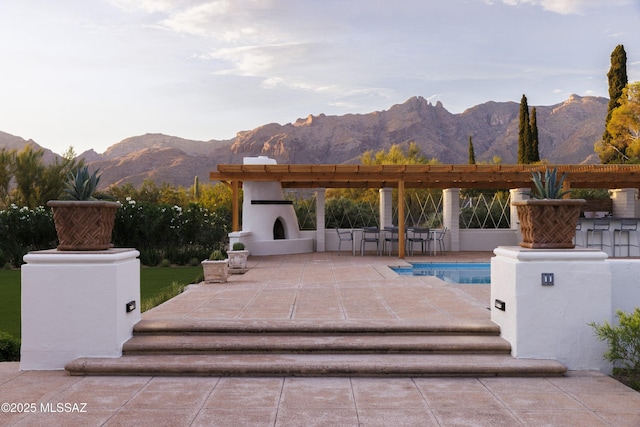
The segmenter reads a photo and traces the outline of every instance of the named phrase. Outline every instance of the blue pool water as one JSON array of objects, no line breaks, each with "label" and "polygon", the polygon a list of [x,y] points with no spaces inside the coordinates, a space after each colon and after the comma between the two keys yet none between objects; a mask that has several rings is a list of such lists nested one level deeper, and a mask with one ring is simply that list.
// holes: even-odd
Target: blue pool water
[{"label": "blue pool water", "polygon": [[398,275],[417,276],[434,276],[446,282],[456,284],[490,284],[490,263],[411,263],[411,267],[391,267]]}]

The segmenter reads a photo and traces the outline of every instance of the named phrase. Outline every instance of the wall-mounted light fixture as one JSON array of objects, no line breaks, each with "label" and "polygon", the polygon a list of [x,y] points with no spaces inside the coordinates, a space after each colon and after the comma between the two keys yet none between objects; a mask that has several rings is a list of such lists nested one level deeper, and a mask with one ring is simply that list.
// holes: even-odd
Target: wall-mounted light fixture
[{"label": "wall-mounted light fixture", "polygon": [[136,303],[135,301],[131,301],[127,303],[126,304],[126,312],[128,313],[134,311],[136,308]]}]

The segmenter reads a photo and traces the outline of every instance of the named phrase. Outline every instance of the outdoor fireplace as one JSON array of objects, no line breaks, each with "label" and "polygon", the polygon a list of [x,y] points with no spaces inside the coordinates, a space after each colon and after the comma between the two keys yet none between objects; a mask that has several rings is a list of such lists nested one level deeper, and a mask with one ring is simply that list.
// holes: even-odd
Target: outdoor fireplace
[{"label": "outdoor fireplace", "polygon": [[[245,181],[243,185],[242,231],[229,234],[231,244],[238,241],[243,242],[252,255],[269,255],[313,252],[313,239],[302,237],[292,201],[284,200],[281,184],[277,182],[267,182]],[[277,164],[276,160],[265,157],[246,157],[242,163],[247,164]]]}]

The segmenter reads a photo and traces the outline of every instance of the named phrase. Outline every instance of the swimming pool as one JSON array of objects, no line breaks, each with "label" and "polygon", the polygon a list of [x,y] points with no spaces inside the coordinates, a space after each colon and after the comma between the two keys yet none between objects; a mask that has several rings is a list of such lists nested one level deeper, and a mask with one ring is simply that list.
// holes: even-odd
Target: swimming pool
[{"label": "swimming pool", "polygon": [[391,269],[400,275],[413,276],[434,276],[448,283],[459,284],[490,284],[490,263],[410,263],[411,267],[391,267]]}]

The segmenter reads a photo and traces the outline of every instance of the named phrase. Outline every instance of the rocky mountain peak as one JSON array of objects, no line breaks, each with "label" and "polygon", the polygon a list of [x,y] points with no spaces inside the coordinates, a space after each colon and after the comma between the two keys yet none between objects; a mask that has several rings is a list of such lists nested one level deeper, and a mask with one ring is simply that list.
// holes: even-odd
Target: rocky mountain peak
[{"label": "rocky mountain peak", "polygon": [[[231,140],[197,141],[156,133],[130,137],[111,146],[101,155],[90,149],[79,156],[103,171],[102,185],[129,183],[138,186],[147,178],[160,185],[164,182],[189,187],[195,175],[205,180],[218,163],[241,163],[243,157],[265,155],[274,158],[280,163],[308,163],[312,164],[343,163],[357,163],[365,151],[387,150],[393,144],[407,146],[411,141],[417,144],[425,157],[436,159],[443,163],[466,163],[468,155],[468,138],[472,136],[477,162],[492,162],[495,155],[505,163],[516,163],[519,120],[519,103],[490,101],[470,108],[459,114],[451,114],[440,101],[434,105],[421,96],[414,96],[385,110],[362,114],[346,114],[341,116],[309,115],[288,124],[269,123],[248,131],[241,131]],[[573,95],[564,102],[550,106],[537,106],[537,114],[541,156],[552,163],[569,163],[598,162],[593,153],[593,146],[603,133],[608,99]],[[18,148],[32,142],[0,131],[0,147]]]}]

